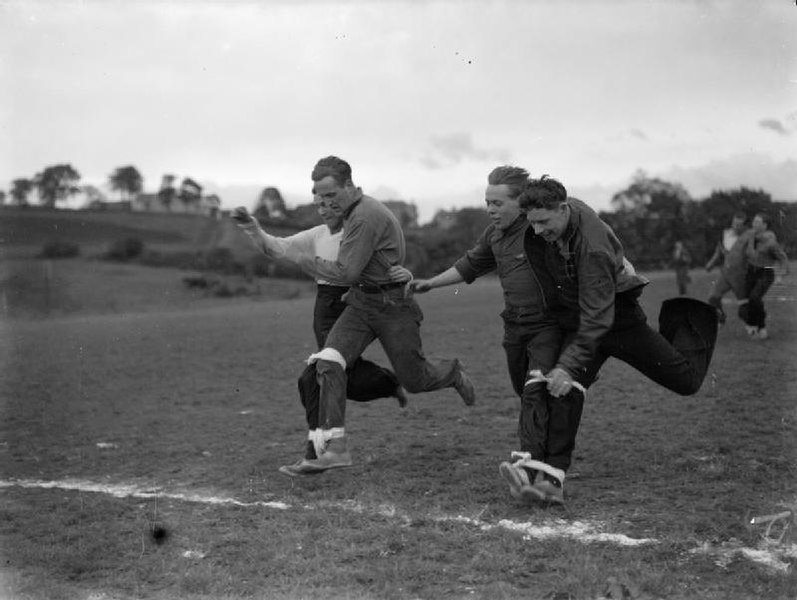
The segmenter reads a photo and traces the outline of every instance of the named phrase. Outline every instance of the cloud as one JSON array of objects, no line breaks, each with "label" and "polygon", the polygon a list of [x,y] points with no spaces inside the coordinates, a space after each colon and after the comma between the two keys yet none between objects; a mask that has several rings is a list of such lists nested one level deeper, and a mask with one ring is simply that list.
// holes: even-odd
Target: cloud
[{"label": "cloud", "polygon": [[786,136],[790,135],[789,130],[779,120],[771,118],[765,118],[767,119],[762,119],[758,122],[759,126],[765,129],[768,129],[778,134]]},{"label": "cloud", "polygon": [[648,141],[648,138],[646,134],[642,131],[638,129],[633,128],[629,132],[630,135],[635,138],[640,139],[638,140]]},{"label": "cloud", "polygon": [[693,198],[707,197],[712,191],[734,189],[744,186],[753,189],[760,189],[768,193],[777,201],[797,201],[797,160],[789,159],[779,162],[767,154],[750,153],[737,155],[711,161],[703,165],[691,167],[674,166],[665,172],[654,175],[663,179],[680,183],[689,191]]},{"label": "cloud", "polygon": [[459,164],[466,160],[509,162],[510,151],[503,149],[492,149],[476,148],[470,134],[462,132],[457,132],[443,136],[433,136],[430,141],[431,149],[427,154],[419,159],[420,163],[427,168],[432,170]]}]

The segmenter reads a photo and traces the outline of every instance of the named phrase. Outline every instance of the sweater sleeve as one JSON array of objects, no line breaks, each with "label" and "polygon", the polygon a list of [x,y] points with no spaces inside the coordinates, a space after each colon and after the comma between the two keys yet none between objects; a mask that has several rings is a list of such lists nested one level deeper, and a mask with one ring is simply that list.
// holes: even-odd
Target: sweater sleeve
[{"label": "sweater sleeve", "polygon": [[303,257],[299,262],[300,266],[308,273],[315,277],[338,282],[345,285],[353,285],[357,283],[363,270],[374,254],[375,240],[375,231],[362,220],[353,220],[345,226],[337,261],[327,260],[317,257]]},{"label": "sweater sleeve", "polygon": [[580,314],[577,332],[571,343],[562,351],[557,366],[563,368],[573,375],[582,372],[594,357],[599,341],[611,328],[614,322],[614,311],[616,287],[614,263],[611,256],[603,251],[590,251],[582,259],[578,269],[579,303]]},{"label": "sweater sleeve", "polygon": [[488,227],[481,235],[474,246],[470,249],[459,259],[453,265],[463,278],[466,283],[470,284],[477,278],[493,270],[497,267],[495,256],[489,243],[489,237],[492,232],[492,227]]}]

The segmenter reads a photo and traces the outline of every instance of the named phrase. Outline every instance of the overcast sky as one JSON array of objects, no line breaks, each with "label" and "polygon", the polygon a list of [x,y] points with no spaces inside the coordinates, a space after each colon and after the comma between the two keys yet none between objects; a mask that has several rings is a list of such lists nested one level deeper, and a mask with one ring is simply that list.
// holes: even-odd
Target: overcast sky
[{"label": "overcast sky", "polygon": [[156,191],[164,173],[193,177],[221,195],[225,206],[254,203],[253,190],[271,185],[282,190],[290,206],[311,201],[309,172],[318,158],[335,153],[352,163],[355,182],[373,196],[416,202],[424,222],[439,208],[480,205],[488,171],[500,164],[518,164],[536,175],[548,173],[561,179],[572,193],[605,210],[612,194],[627,185],[637,169],[683,184],[695,198],[742,185],[766,190],[776,199],[797,201],[797,7],[793,0],[653,1],[331,1],[237,2],[0,0],[0,190],[17,177],[30,177],[51,164],[70,163],[82,174],[82,182],[103,185],[114,168],[132,164],[144,175],[146,191]]}]

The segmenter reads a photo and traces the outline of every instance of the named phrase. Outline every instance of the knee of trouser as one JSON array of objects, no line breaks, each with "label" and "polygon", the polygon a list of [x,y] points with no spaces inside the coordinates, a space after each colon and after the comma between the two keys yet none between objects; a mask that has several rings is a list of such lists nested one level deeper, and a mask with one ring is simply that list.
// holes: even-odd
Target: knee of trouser
[{"label": "knee of trouser", "polygon": [[535,382],[533,383],[528,383],[523,387],[521,395],[521,402],[523,405],[530,406],[537,402],[546,400],[548,395],[547,392],[547,384],[544,382]]},{"label": "knee of trouser", "polygon": [[344,370],[342,366],[336,362],[323,359],[318,359],[315,364],[315,369],[318,376],[337,375],[343,374]]}]

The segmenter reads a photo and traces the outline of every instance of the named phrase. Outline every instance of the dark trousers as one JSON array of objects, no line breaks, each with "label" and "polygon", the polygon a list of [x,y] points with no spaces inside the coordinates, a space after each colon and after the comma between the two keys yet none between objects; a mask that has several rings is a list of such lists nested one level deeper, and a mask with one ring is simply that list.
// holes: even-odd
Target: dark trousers
[{"label": "dark trousers", "polygon": [[691,278],[689,274],[689,267],[686,265],[679,265],[675,267],[675,272],[677,288],[680,295],[686,295],[688,292],[688,286],[691,282]]},{"label": "dark trousers", "polygon": [[557,428],[557,417],[551,418],[551,409],[554,404],[561,404],[560,400],[551,396],[545,391],[544,384],[533,384],[526,393],[526,383],[530,372],[537,370],[545,374],[555,366],[561,347],[562,329],[553,321],[543,325],[537,324],[533,325],[505,322],[505,327],[503,344],[506,354],[509,373],[513,388],[521,400],[518,429],[521,451],[531,452],[534,457],[541,456],[551,428]]},{"label": "dark trousers", "polygon": [[[347,293],[346,300],[347,306],[331,330],[325,346],[340,353],[347,365],[353,364],[373,341],[379,340],[394,370],[400,384],[408,391],[414,393],[437,390],[454,386],[460,366],[457,360],[428,361],[424,354],[420,334],[420,325],[424,315],[415,300],[406,297],[403,288],[393,289],[378,293],[367,293],[354,287]],[[344,427],[347,386],[347,375],[338,363],[320,358],[316,363],[321,395],[319,420],[321,428],[326,429]]]},{"label": "dark trousers", "polygon": [[[393,396],[399,384],[397,378],[391,371],[363,358],[357,358],[346,371],[347,377],[346,398],[355,401],[364,402]],[[314,308],[313,327],[319,350],[323,347],[330,330],[346,307],[342,297],[348,288],[337,286],[319,285]],[[319,427],[320,388],[317,378],[316,364],[306,366],[298,380],[299,395],[305,410],[308,427],[311,431]]]},{"label": "dark trousers", "polygon": [[[706,376],[715,345],[717,332],[717,315],[715,309],[706,303],[690,298],[674,298],[663,303],[659,319],[659,333],[649,327],[644,313],[637,300],[638,293],[618,294],[615,303],[615,321],[611,330],[600,340],[594,359],[575,379],[587,388],[594,381],[603,363],[611,356],[622,360],[655,382],[681,395],[690,395],[697,392]],[[559,398],[553,398],[547,391],[545,383],[529,384],[524,390],[522,402],[531,413],[532,431],[521,450],[530,452],[534,458],[566,471],[570,466],[583,408],[584,395],[576,389]],[[572,315],[563,315],[564,338],[562,347],[566,347],[577,333],[572,327]]]},{"label": "dark trousers", "polygon": [[513,389],[518,396],[522,397],[524,387],[530,370],[541,370],[544,374],[554,367],[559,351],[562,333],[560,328],[555,320],[545,323],[522,323],[504,320],[504,336],[502,344],[505,352],[510,379]]},{"label": "dark trousers", "polygon": [[766,326],[766,312],[764,307],[763,298],[775,280],[774,269],[768,268],[757,267],[749,265],[747,271],[745,282],[748,302],[740,307],[739,314],[743,321],[748,325],[763,328]]}]

